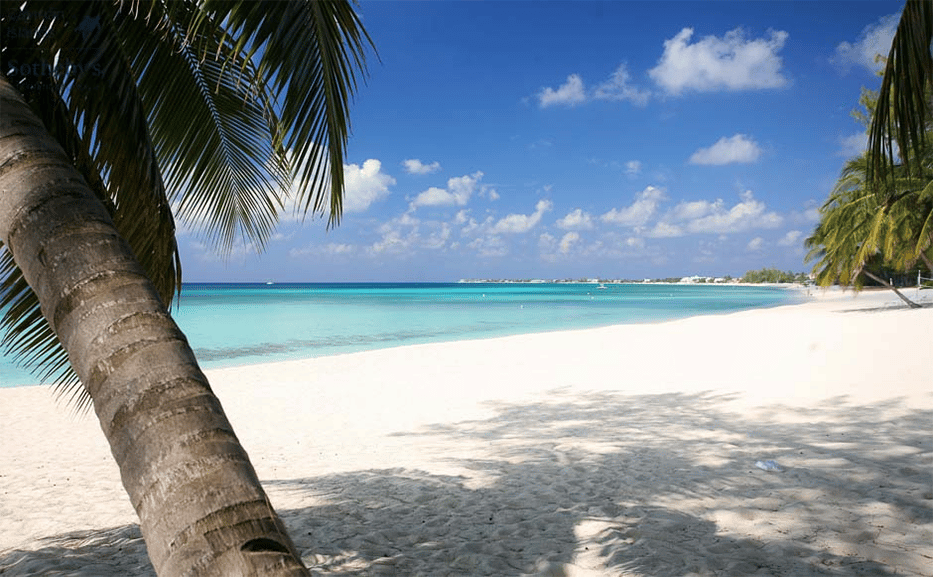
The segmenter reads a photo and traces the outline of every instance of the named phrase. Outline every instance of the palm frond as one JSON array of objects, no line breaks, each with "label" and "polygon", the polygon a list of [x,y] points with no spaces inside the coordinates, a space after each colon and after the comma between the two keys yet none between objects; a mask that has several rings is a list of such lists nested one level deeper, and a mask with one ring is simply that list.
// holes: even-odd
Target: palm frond
[{"label": "palm frond", "polygon": [[240,234],[260,248],[276,228],[278,214],[283,205],[282,195],[289,183],[284,151],[276,141],[277,122],[271,113],[272,105],[264,91],[256,89],[257,77],[252,65],[214,25],[192,32],[193,23],[200,18],[207,18],[194,3],[153,3],[146,7],[146,19],[125,16],[119,19],[117,29],[122,47],[136,76],[141,102],[145,108],[155,148],[168,186],[177,200],[179,215],[197,226],[226,253]]},{"label": "palm frond", "polygon": [[[331,226],[339,223],[342,210],[343,176],[343,160],[349,133],[349,102],[357,87],[357,70],[365,74],[366,46],[372,44],[357,15],[348,3],[322,0],[259,3],[243,1],[209,1],[203,3],[203,11],[211,16],[214,22],[224,22],[238,53],[245,50],[245,60],[258,59],[257,70],[263,87],[271,96],[280,115],[282,146],[293,154],[292,170],[299,190],[299,201],[307,212],[324,214],[326,205]],[[202,18],[196,30],[200,31],[207,19]]]},{"label": "palm frond", "polygon": [[907,0],[897,29],[893,39],[869,133],[869,181],[876,183],[887,176],[889,171],[896,163],[895,141],[910,175],[910,161],[911,151],[919,151],[926,143],[926,124],[933,112],[930,101],[931,89],[933,82],[933,57],[930,52],[933,41],[933,4],[928,0]]},{"label": "palm frond", "polygon": [[[55,12],[69,16],[53,24],[54,29],[39,42],[39,48],[47,55],[62,54],[70,67],[60,70],[59,95],[67,104],[71,122],[81,137],[82,145],[92,165],[85,173],[86,178],[96,178],[102,182],[116,227],[127,242],[153,282],[167,307],[180,287],[181,265],[175,240],[175,225],[155,149],[150,136],[146,115],[128,55],[121,46],[118,22],[124,18],[111,3],[89,2],[58,2]],[[75,22],[93,21],[97,27],[81,28]]]},{"label": "palm frond", "polygon": [[[180,286],[180,263],[174,236],[174,223],[134,86],[134,81],[113,41],[111,6],[95,2],[43,3],[41,11],[27,2],[21,5],[20,25],[27,25],[40,32],[32,37],[20,37],[12,55],[4,51],[4,60],[18,56],[28,62],[59,63],[58,67],[48,66],[48,74],[25,76],[16,85],[112,216],[117,227],[156,286],[166,305]],[[42,381],[53,379],[59,394],[70,392],[80,408],[87,408],[84,392],[53,329],[43,319],[37,298],[10,257],[0,269],[0,281],[4,285],[3,348],[20,365],[32,371]],[[75,23],[87,20],[98,25],[81,32]],[[60,15],[55,19],[42,15]],[[30,14],[40,15],[31,21]]]}]

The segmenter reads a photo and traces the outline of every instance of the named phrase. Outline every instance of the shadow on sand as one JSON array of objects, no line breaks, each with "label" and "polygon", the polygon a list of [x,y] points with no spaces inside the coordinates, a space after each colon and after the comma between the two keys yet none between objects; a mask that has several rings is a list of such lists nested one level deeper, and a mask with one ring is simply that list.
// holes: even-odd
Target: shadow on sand
[{"label": "shadow on sand", "polygon": [[[312,573],[326,575],[629,575],[640,576],[933,575],[930,545],[933,529],[931,472],[933,412],[904,408],[897,402],[854,407],[837,398],[815,409],[782,409],[799,421],[792,423],[755,419],[724,410],[729,397],[706,394],[626,395],[554,391],[538,403],[492,405],[494,417],[397,434],[417,444],[429,440],[451,448],[448,463],[463,473],[446,475],[406,469],[376,470],[263,482],[272,495],[281,490],[306,500],[309,506],[280,511]],[[39,550],[5,552],[0,558],[0,574],[65,576],[154,575],[135,524],[106,530],[49,537]],[[773,458],[785,468],[780,474],[757,469],[755,462]]]}]

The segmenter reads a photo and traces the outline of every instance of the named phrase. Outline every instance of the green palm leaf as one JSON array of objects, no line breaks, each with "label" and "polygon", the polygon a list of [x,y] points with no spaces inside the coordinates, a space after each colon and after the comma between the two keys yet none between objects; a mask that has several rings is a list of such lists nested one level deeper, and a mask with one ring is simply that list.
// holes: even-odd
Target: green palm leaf
[{"label": "green palm leaf", "polygon": [[[206,3],[153,1],[144,3],[46,2],[37,11],[28,3],[0,6],[0,23],[14,19],[22,26],[25,13],[61,15],[29,23],[38,33],[7,44],[1,56],[6,71],[12,58],[24,62],[68,62],[46,77],[24,77],[13,80],[110,212],[118,228],[157,287],[167,307],[180,285],[181,273],[168,188],[182,216],[202,223],[205,234],[227,252],[240,234],[260,248],[273,230],[294,172],[302,185],[311,184],[306,207],[323,210],[322,198],[328,197],[332,223],[339,219],[348,99],[356,85],[352,70],[362,65],[364,34],[354,13],[346,5],[329,3],[276,3],[260,7],[248,2],[216,3],[218,9],[205,10]],[[54,378],[66,391],[78,383],[58,342],[42,315],[36,298],[5,250],[0,257],[0,305],[3,309],[4,349],[43,379]],[[293,147],[297,162],[290,166],[286,152]],[[295,51],[291,41],[300,39],[307,49]],[[338,31],[340,42],[330,42],[323,37]]]},{"label": "green palm leaf", "polygon": [[888,176],[888,172],[896,163],[895,141],[910,174],[910,151],[917,153],[925,146],[927,123],[933,113],[930,102],[931,86],[933,82],[933,56],[930,51],[933,40],[933,4],[928,0],[908,0],[904,8],[887,61],[879,94],[869,133],[869,180],[874,183]]},{"label": "green palm leaf", "polygon": [[309,0],[265,3],[242,1],[208,1],[203,4],[204,13],[194,30],[200,34],[212,23],[223,22],[236,48],[235,57],[245,53],[244,61],[258,60],[257,69],[262,89],[268,91],[275,105],[281,125],[282,146],[293,154],[292,172],[297,181],[300,202],[306,212],[319,213],[329,212],[329,225],[338,224],[342,212],[343,160],[349,132],[348,108],[350,99],[357,86],[355,70],[365,70],[365,48],[371,43],[356,14],[347,3]]}]

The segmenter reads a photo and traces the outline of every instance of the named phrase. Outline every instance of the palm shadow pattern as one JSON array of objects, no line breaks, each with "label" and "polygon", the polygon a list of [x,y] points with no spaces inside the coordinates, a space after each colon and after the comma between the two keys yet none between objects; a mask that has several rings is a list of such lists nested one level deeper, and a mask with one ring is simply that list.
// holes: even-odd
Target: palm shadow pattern
[{"label": "palm shadow pattern", "polygon": [[[731,396],[711,393],[639,395],[553,391],[532,403],[492,403],[490,419],[437,425],[396,435],[416,446],[427,441],[454,448],[444,459],[462,473],[448,474],[403,468],[365,471],[263,482],[272,495],[281,490],[305,500],[307,506],[280,511],[307,565],[318,575],[570,576],[577,575],[688,576],[933,575],[933,430],[933,412],[906,408],[898,401],[856,407],[839,398],[812,409],[783,408],[797,418],[792,424],[727,411]],[[43,567],[47,575],[89,576],[107,574],[154,575],[148,562],[123,572],[112,564],[146,555],[135,524],[102,532],[57,536],[39,549],[0,555],[0,574],[30,576],[29,567]],[[754,466],[757,459],[777,459],[784,471],[769,473]]]}]

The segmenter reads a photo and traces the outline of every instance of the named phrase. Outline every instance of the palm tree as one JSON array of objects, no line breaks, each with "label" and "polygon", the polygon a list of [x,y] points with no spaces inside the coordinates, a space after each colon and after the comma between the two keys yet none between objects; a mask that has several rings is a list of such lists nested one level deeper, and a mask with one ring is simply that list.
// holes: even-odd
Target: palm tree
[{"label": "palm tree", "polygon": [[[905,270],[913,266],[919,258],[927,259],[924,251],[930,249],[929,223],[933,218],[933,197],[909,190],[896,194],[887,187],[903,190],[914,180],[905,177],[903,167],[897,171],[902,177],[887,179],[880,191],[869,184],[868,177],[869,160],[866,153],[846,163],[841,176],[828,199],[820,208],[821,220],[813,233],[804,243],[810,250],[805,260],[819,259],[813,269],[818,285],[825,286],[838,282],[844,286],[854,286],[857,291],[864,285],[863,275],[892,290],[911,308],[920,307],[871,269],[885,265],[896,270]],[[929,183],[924,190],[932,188]]]},{"label": "palm tree", "polygon": [[[875,112],[869,131],[869,178],[873,183],[884,179],[888,173],[888,169],[896,164],[898,151],[904,152],[912,150],[918,157],[927,139],[928,123],[933,115],[930,98],[933,81],[933,55],[930,48],[933,43],[933,4],[928,0],[907,0],[887,58]],[[909,173],[911,172],[909,160],[905,154],[905,161]],[[896,152],[892,140],[898,145]]]},{"label": "palm tree", "polygon": [[814,268],[819,284],[825,285],[837,282],[860,289],[864,281],[862,275],[892,289],[910,306],[917,306],[870,269],[884,265],[900,271],[912,268],[919,259],[933,272],[933,143],[929,142],[933,129],[931,98],[933,91],[933,57],[930,52],[933,41],[933,4],[923,0],[909,0],[906,4],[887,59],[877,100],[870,94],[863,94],[863,102],[869,110],[869,147],[865,154],[848,162],[830,197],[821,208],[821,221],[805,244],[810,250],[806,260],[819,259]]},{"label": "palm tree", "polygon": [[182,215],[203,223],[203,233],[224,250],[241,235],[259,247],[272,231],[288,185],[298,179],[306,212],[330,214],[330,224],[339,221],[343,183],[342,166],[348,126],[347,107],[369,40],[350,4],[344,1],[269,2],[30,2],[0,4],[0,27],[4,32],[0,69],[0,305],[4,308],[5,348],[95,410],[137,514],[151,561],[159,575],[308,575],[187,342],[168,312],[181,278],[171,205]]}]

